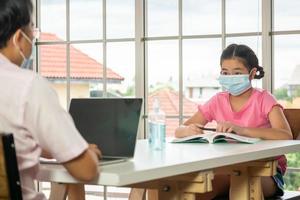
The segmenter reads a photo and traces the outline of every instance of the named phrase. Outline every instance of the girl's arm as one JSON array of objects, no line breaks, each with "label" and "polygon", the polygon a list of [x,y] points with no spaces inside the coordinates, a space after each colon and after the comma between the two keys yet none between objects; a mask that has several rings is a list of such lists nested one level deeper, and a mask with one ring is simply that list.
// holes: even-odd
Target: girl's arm
[{"label": "girl's arm", "polygon": [[243,135],[247,136],[258,137],[263,139],[284,140],[289,139],[293,139],[292,133],[289,125],[286,119],[282,110],[279,106],[274,106],[270,112],[268,117],[272,128],[245,128],[242,132]]},{"label": "girl's arm", "polygon": [[262,139],[277,140],[286,140],[293,139],[292,133],[289,125],[286,119],[282,110],[279,106],[274,106],[270,112],[268,117],[271,124],[271,128],[246,128],[233,125],[234,124],[226,123],[218,124],[217,130],[223,132],[231,132],[233,131],[240,135],[251,137],[257,137]]},{"label": "girl's arm", "polygon": [[175,131],[175,137],[179,137],[178,138],[203,133],[201,132],[203,131],[194,124],[199,124],[204,126],[207,122],[207,120],[206,120],[201,112],[196,112],[193,116],[186,121],[185,121],[183,125],[179,126]]}]

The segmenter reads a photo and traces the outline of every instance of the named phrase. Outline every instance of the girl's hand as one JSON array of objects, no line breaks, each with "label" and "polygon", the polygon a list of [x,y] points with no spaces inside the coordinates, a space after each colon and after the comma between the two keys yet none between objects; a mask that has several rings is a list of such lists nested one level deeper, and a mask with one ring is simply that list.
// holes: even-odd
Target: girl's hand
[{"label": "girl's hand", "polygon": [[217,125],[216,130],[217,128],[217,132],[221,132],[234,133],[240,135],[242,135],[243,131],[243,128],[234,124],[230,122],[218,122]]},{"label": "girl's hand", "polygon": [[201,134],[204,132],[199,128],[199,124],[191,124],[186,126],[185,127],[185,133],[186,133],[185,135],[187,136],[199,134]]}]

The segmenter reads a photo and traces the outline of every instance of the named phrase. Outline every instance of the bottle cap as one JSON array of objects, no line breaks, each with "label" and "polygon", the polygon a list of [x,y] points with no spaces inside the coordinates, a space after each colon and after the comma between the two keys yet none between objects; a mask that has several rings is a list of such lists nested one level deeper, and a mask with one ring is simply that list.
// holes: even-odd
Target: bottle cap
[{"label": "bottle cap", "polygon": [[159,112],[160,108],[160,103],[158,97],[155,97],[153,103],[153,109],[155,112]]}]

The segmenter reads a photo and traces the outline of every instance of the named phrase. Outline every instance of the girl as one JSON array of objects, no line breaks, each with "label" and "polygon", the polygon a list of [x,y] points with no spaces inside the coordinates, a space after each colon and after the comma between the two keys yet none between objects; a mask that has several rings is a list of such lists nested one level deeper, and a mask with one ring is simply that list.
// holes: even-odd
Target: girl
[{"label": "girl", "polygon": [[[260,79],[265,75],[262,67],[258,65],[258,59],[252,49],[245,45],[231,44],[223,51],[220,60],[221,70],[219,78],[219,83],[225,91],[218,93],[203,105],[199,105],[197,112],[181,126],[176,129],[175,134],[176,137],[183,137],[196,134],[200,134],[203,132],[195,125],[200,125],[205,126],[208,122],[215,121],[218,123],[216,128],[218,132],[234,132],[239,135],[251,137],[257,137],[262,139],[279,140],[285,140],[292,139],[292,134],[288,123],[284,115],[282,106],[278,104],[273,96],[265,90],[260,89],[256,89],[251,86],[251,80],[256,79]],[[262,182],[263,192],[265,197],[270,197],[275,195],[283,196],[283,177],[287,165],[285,156],[279,156],[277,174],[272,177],[263,177]],[[229,192],[230,180],[228,176],[216,175],[213,184],[213,190],[212,192],[201,195],[200,199],[211,199],[217,196],[227,195]]]}]

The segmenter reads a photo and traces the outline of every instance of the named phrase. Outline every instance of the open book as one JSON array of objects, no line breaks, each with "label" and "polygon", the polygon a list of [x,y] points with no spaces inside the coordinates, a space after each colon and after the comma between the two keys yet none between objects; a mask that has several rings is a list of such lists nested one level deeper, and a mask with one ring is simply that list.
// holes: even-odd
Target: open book
[{"label": "open book", "polygon": [[260,138],[253,138],[239,135],[231,133],[215,132],[207,131],[206,133],[189,136],[181,138],[173,138],[175,139],[171,140],[171,143],[225,143],[223,142],[232,143],[255,143],[261,140]]}]

